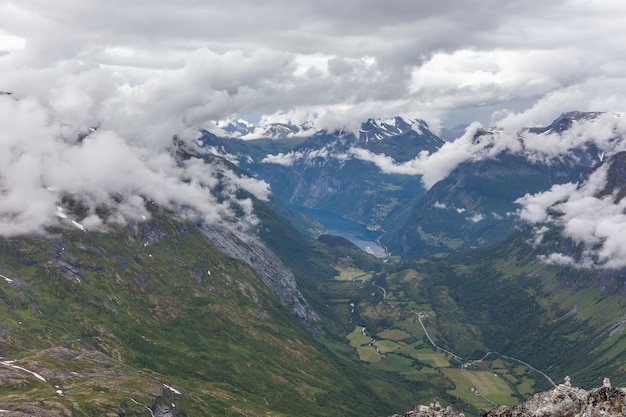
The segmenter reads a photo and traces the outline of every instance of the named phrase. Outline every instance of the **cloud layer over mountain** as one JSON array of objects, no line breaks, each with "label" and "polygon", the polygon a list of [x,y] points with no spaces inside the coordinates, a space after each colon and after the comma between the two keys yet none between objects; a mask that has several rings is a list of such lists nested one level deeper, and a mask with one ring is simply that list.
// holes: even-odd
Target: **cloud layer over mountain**
[{"label": "cloud layer over mountain", "polygon": [[[2,233],[19,233],[49,222],[62,195],[82,192],[92,213],[98,204],[111,204],[111,198],[125,202],[117,215],[125,218],[144,214],[136,195],[142,195],[160,203],[195,207],[207,216],[224,209],[205,192],[216,178],[192,161],[177,166],[168,149],[174,134],[191,141],[198,129],[232,116],[294,121],[313,120],[317,128],[356,128],[366,118],[400,115],[423,118],[436,128],[443,120],[476,116],[497,121],[508,133],[529,125],[545,125],[556,115],[569,110],[619,111],[624,108],[626,85],[623,18],[626,4],[610,0],[511,1],[478,0],[465,4],[449,0],[435,2],[399,0],[393,3],[367,0],[336,2],[251,1],[143,0],[121,3],[101,0],[62,0],[51,3],[41,0],[0,2],[0,90],[14,93],[1,98],[0,153],[3,198],[0,207]],[[400,165],[383,156],[355,150],[349,156],[374,161],[385,171],[421,175],[429,187],[462,161],[484,156],[501,147],[519,146],[502,135],[488,147],[474,146],[471,132],[437,152]],[[268,192],[265,184],[246,179],[246,185],[262,197]],[[101,219],[93,217],[82,221],[96,226]],[[80,143],[76,138],[98,128]]]},{"label": "cloud layer over mountain", "polygon": [[494,130],[490,129],[482,133],[479,124],[470,125],[463,136],[454,141],[445,143],[438,151],[431,154],[423,153],[413,160],[399,165],[390,158],[365,151],[355,151],[355,157],[373,162],[379,166],[383,172],[404,174],[421,175],[425,187],[429,188],[445,177],[461,163],[494,158],[504,152],[523,155],[530,161],[549,163],[554,160],[569,158],[573,150],[582,149],[592,144],[598,148],[600,152],[610,154],[626,149],[626,119],[621,114],[604,113],[591,120],[582,120],[575,122],[571,128],[561,133],[556,132],[536,133],[527,130],[523,131],[517,130],[517,123],[504,123],[505,127]]},{"label": "cloud layer over mountain", "polygon": [[503,153],[508,153],[522,155],[531,162],[539,162],[549,164],[556,160],[575,158],[572,152],[594,146],[600,153],[597,158],[605,154],[609,155],[626,149],[626,117],[619,113],[605,113],[574,120],[570,128],[562,132],[555,131],[535,132],[528,129],[517,130],[517,121],[508,123],[503,120],[505,128],[491,129],[484,129],[477,122],[470,125],[461,137],[451,142],[447,142],[436,151],[431,153],[424,151],[410,161],[399,163],[386,154],[378,154],[366,149],[354,147],[347,152],[334,152],[327,147],[306,152],[301,151],[268,155],[262,162],[289,165],[300,159],[331,158],[339,160],[358,159],[374,163],[383,173],[421,176],[424,187],[429,188],[447,176],[462,163],[496,158]]},{"label": "cloud layer over mountain", "polygon": [[559,228],[565,236],[571,239],[582,248],[581,254],[556,252],[545,255],[541,258],[550,263],[587,268],[595,267],[608,268],[626,268],[626,199],[615,202],[615,196],[611,194],[600,196],[607,184],[607,174],[608,164],[604,164],[596,170],[579,186],[573,183],[553,186],[550,190],[532,195],[527,195],[517,201],[522,207],[520,214],[521,218],[534,225],[536,244],[541,243],[550,226]]},{"label": "cloud layer over mountain", "polygon": [[[206,164],[200,157],[182,161],[176,158],[172,137],[160,147],[145,143],[145,136],[133,137],[134,121],[128,120],[129,131],[123,128],[122,119],[117,126],[109,122],[96,129],[80,120],[80,112],[74,113],[70,125],[60,121],[54,110],[33,99],[26,98],[18,100],[9,95],[0,95],[0,188],[2,195],[0,202],[0,235],[8,235],[41,232],[43,228],[63,222],[87,229],[101,229],[104,225],[149,218],[148,205],[153,202],[164,208],[174,209],[184,217],[196,221],[217,222],[234,215],[234,209],[242,211],[244,221],[255,222],[250,200],[236,200],[236,189],[243,188],[264,199],[270,190],[267,184],[250,178],[240,178],[222,164]],[[66,206],[79,203],[86,212],[77,217]],[[218,176],[222,177],[223,192],[215,194]],[[63,94],[72,94],[71,90],[64,90]]]}]

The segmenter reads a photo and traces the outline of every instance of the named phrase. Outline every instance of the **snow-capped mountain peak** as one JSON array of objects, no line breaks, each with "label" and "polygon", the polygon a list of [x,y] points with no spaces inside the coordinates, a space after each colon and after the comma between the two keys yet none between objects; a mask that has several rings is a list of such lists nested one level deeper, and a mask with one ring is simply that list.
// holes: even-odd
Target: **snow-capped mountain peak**
[{"label": "snow-capped mountain peak", "polygon": [[299,124],[295,124],[288,122],[262,123],[255,124],[243,119],[229,119],[216,122],[214,126],[208,127],[208,131],[218,136],[238,138],[249,140],[252,139],[283,139],[298,136],[309,136],[315,133],[311,124],[307,122]]},{"label": "snow-capped mountain peak", "polygon": [[527,129],[528,132],[538,134],[542,134],[561,133],[569,129],[577,122],[594,120],[603,113],[601,112],[590,112],[573,111],[569,112],[563,113],[549,125],[545,127],[536,127]]},{"label": "snow-capped mountain peak", "polygon": [[236,137],[243,136],[247,134],[254,129],[254,124],[251,123],[243,119],[233,119],[227,120],[220,121],[216,123],[216,127],[221,130],[225,133]]},{"label": "snow-capped mountain peak", "polygon": [[[283,139],[291,137],[307,137],[323,133],[333,133],[325,129],[317,128],[313,122],[294,123],[290,121],[254,124],[242,119],[229,119],[216,122],[214,128],[206,129],[218,136],[248,139]],[[397,116],[388,118],[370,119],[360,125],[360,129],[354,131],[355,135],[363,142],[378,141],[388,138],[404,135],[412,131],[420,135],[430,132],[428,124],[424,120],[416,119],[407,119]],[[345,131],[333,132],[339,135]]]},{"label": "snow-capped mountain peak", "polygon": [[412,130],[419,134],[423,134],[423,131],[428,130],[428,126],[426,122],[422,120],[410,119],[406,120],[398,116],[385,119],[370,119],[361,125],[361,129],[359,131],[359,136],[362,141],[368,142],[371,140],[382,140],[386,138],[397,136],[408,133]]}]

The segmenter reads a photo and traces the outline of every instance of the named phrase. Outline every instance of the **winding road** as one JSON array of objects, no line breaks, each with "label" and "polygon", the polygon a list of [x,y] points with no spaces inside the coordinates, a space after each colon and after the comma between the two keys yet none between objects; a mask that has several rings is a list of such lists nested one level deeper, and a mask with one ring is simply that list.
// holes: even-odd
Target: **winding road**
[{"label": "winding road", "polygon": [[418,312],[418,320],[428,340],[434,348],[450,355],[461,362],[460,370],[462,374],[465,378],[477,391],[482,398],[492,405],[496,404],[483,395],[483,394],[465,373],[464,370],[465,365],[471,364],[483,361],[491,354],[499,354],[502,358],[518,362],[546,378],[553,387],[557,386],[551,378],[543,372],[525,362],[513,357],[503,355],[496,352],[487,352],[481,359],[471,360],[463,358],[456,354],[437,345],[430,336],[422,320],[429,317],[425,312]]}]

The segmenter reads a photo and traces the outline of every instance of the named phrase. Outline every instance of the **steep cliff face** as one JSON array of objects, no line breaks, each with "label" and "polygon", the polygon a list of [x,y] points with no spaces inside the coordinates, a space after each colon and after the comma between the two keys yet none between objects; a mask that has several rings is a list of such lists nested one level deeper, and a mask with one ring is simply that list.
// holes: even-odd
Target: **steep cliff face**
[{"label": "steep cliff face", "polygon": [[252,234],[235,228],[228,229],[207,225],[201,229],[204,236],[216,247],[227,255],[245,262],[257,272],[262,280],[285,307],[308,328],[312,330],[316,329],[319,316],[309,306],[298,288],[294,274],[259,238]]},{"label": "steep cliff face", "polygon": [[[601,417],[623,416],[626,405],[626,391],[620,388],[611,387],[610,381],[605,379],[602,387],[588,391],[580,388],[573,387],[569,382],[569,378],[566,378],[566,382],[549,391],[540,393],[515,406],[502,406],[489,411],[482,417],[567,417],[572,416]],[[390,417],[460,417],[465,415],[448,407],[444,408],[437,401],[433,401],[429,406],[419,405],[404,414],[397,414]]]}]

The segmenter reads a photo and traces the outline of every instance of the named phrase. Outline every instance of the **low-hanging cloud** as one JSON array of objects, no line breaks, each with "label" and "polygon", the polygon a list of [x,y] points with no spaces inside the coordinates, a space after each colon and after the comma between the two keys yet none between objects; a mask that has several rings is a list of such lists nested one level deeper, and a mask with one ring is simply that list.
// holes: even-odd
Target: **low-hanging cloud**
[{"label": "low-hanging cloud", "polygon": [[[90,118],[72,120],[72,125],[56,119],[62,112],[31,97],[16,98],[10,95],[0,95],[0,225],[0,234],[5,236],[42,232],[47,227],[70,222],[88,229],[101,229],[107,225],[148,218],[147,201],[169,209],[175,209],[189,219],[214,223],[233,215],[233,208],[244,209],[244,220],[254,223],[254,216],[247,201],[236,201],[235,190],[242,188],[262,199],[268,198],[269,188],[266,183],[249,178],[240,178],[220,163],[208,164],[198,156],[184,161],[176,157],[172,136],[174,132],[169,137],[170,149],[148,146],[142,141],[125,138],[123,129],[90,127]],[[83,206],[80,217],[63,206],[69,199]],[[218,196],[214,192],[220,175],[224,192]],[[108,214],[102,215],[102,208]]]},{"label": "low-hanging cloud", "polygon": [[526,195],[516,201],[523,206],[519,213],[521,218],[534,226],[535,240],[536,246],[542,242],[545,234],[552,226],[561,230],[563,236],[569,238],[581,248],[580,253],[551,253],[542,255],[541,259],[550,263],[587,268],[597,267],[604,268],[626,268],[626,198],[616,202],[613,194],[599,196],[606,186],[608,164],[604,164],[596,170],[580,185],[572,184],[556,185],[547,191],[531,195]]},{"label": "low-hanging cloud", "polygon": [[451,142],[447,142],[436,151],[431,153],[424,151],[412,160],[399,163],[386,154],[377,154],[367,149],[354,147],[345,152],[334,152],[329,149],[289,152],[266,156],[262,162],[291,166],[298,160],[311,160],[317,158],[344,160],[351,158],[373,163],[384,173],[421,176],[424,187],[428,189],[447,176],[462,163],[495,158],[505,152],[522,156],[531,162],[547,164],[575,157],[572,151],[585,149],[592,145],[598,149],[598,159],[626,149],[626,118],[620,113],[612,113],[597,114],[593,117],[582,117],[575,120],[570,128],[562,132],[550,131],[539,133],[526,129],[518,130],[518,123],[502,128],[485,129],[477,122],[470,124],[462,136]]},{"label": "low-hanging cloud", "polygon": [[349,153],[352,157],[374,163],[385,173],[412,175],[421,175],[424,186],[429,189],[437,182],[446,177],[451,171],[462,163],[494,158],[505,152],[525,156],[529,161],[549,164],[556,160],[561,160],[573,157],[572,151],[594,145],[600,152],[599,158],[605,155],[610,155],[622,150],[626,150],[626,118],[619,113],[598,114],[594,119],[583,119],[575,121],[571,128],[563,132],[534,133],[527,130],[521,132],[511,128],[481,130],[480,123],[474,123],[467,128],[464,135],[452,142],[447,142],[434,153],[422,152],[415,159],[402,163],[398,163],[388,156],[381,154],[375,154],[365,149],[353,148]]}]

